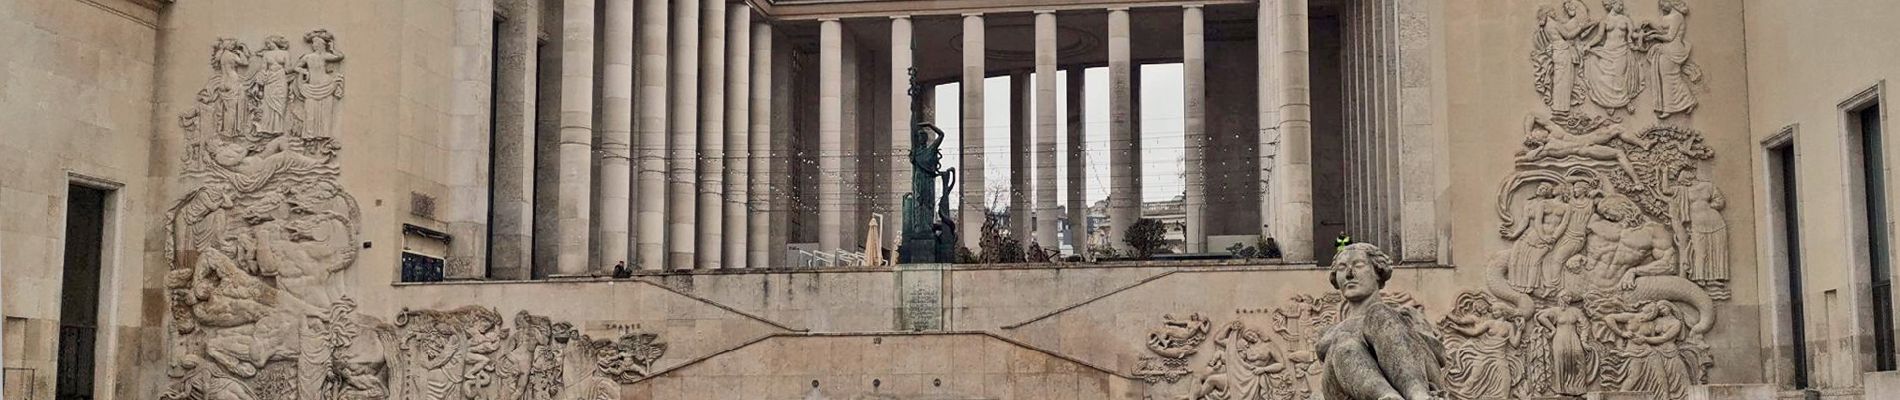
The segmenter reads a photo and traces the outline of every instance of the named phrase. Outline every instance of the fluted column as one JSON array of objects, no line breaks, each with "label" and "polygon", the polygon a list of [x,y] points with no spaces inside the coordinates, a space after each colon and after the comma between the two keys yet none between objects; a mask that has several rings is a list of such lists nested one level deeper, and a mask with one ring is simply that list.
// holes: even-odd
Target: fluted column
[{"label": "fluted column", "polygon": [[602,113],[600,133],[595,148],[594,156],[599,169],[594,212],[596,264],[608,265],[628,260],[631,201],[631,187],[630,150],[632,122],[634,15],[632,0],[606,0],[604,13],[604,66],[601,70]]},{"label": "fluted column", "polygon": [[910,79],[909,70],[913,65],[912,22],[908,16],[893,16],[891,20],[890,78],[888,82],[890,127],[888,151],[890,155],[890,178],[885,189],[888,213],[883,225],[886,244],[894,248],[900,244],[905,220],[903,200],[904,194],[909,192],[913,172],[908,155],[912,144],[910,136],[912,129],[909,90]]},{"label": "fluted column", "polygon": [[746,207],[749,201],[749,170],[750,148],[749,137],[751,62],[752,10],[747,4],[738,3],[728,9],[726,63],[725,152],[723,162],[725,166],[724,233],[723,265],[727,268],[745,268],[748,263],[748,218]]},{"label": "fluted column", "polygon": [[723,227],[725,135],[726,53],[726,21],[730,18],[726,13],[726,0],[702,0],[699,84],[702,98],[699,111],[698,150],[697,213],[695,253],[697,267],[714,269],[723,268]]},{"label": "fluted column", "polygon": [[640,15],[640,51],[638,112],[639,142],[638,150],[637,233],[632,235],[636,241],[635,254],[638,261],[631,263],[641,269],[652,270],[663,268],[665,260],[664,237],[665,231],[667,148],[668,106],[669,20],[668,1],[644,1]]},{"label": "fluted column", "polygon": [[842,23],[835,19],[827,19],[820,22],[819,76],[819,137],[818,170],[819,187],[818,192],[819,218],[818,249],[829,252],[841,248],[843,223],[841,165],[842,140],[843,40]]},{"label": "fluted column", "polygon": [[1056,82],[1057,76],[1057,18],[1054,11],[1037,11],[1035,17],[1035,116],[1036,132],[1033,146],[1035,157],[1034,207],[1036,212],[1034,241],[1046,250],[1058,248],[1056,229],[1059,210],[1057,202],[1056,166],[1057,104]]},{"label": "fluted column", "polygon": [[772,112],[771,101],[773,82],[772,66],[773,54],[773,36],[771,26],[762,22],[751,24],[750,95],[750,127],[748,131],[750,148],[749,169],[756,177],[747,182],[750,187],[746,208],[748,216],[746,266],[753,268],[769,267],[771,243],[770,239],[771,221],[768,211],[772,205],[771,176],[776,172],[771,169],[772,141],[771,134]]},{"label": "fluted column", "polygon": [[592,173],[594,61],[594,0],[566,0],[563,5],[563,20],[562,106],[560,136],[560,196],[558,208],[560,240],[556,271],[562,275],[584,275],[592,269],[589,257]]},{"label": "fluted column", "polygon": [[986,201],[984,194],[984,129],[985,32],[985,23],[982,14],[963,14],[963,45],[962,52],[963,64],[961,86],[962,112],[959,185],[960,220],[959,224],[960,246],[975,252],[980,252],[981,227],[986,219]]},{"label": "fluted column", "polygon": [[1206,128],[1205,43],[1203,10],[1201,5],[1190,5],[1183,8],[1183,78],[1184,95],[1185,193],[1184,205],[1186,251],[1190,253],[1207,252],[1207,226],[1206,159],[1207,145]]},{"label": "fluted column", "polygon": [[1275,75],[1261,77],[1274,80],[1277,91],[1260,93],[1261,100],[1273,99],[1277,117],[1278,145],[1277,153],[1270,157],[1274,162],[1271,191],[1276,197],[1270,234],[1280,242],[1285,259],[1292,262],[1306,262],[1314,260],[1314,246],[1311,175],[1311,126],[1308,24],[1308,0],[1274,0],[1261,2],[1262,24],[1273,24],[1261,27],[1262,35],[1271,32],[1274,37],[1262,39],[1274,41],[1276,45],[1269,54],[1262,54],[1262,64],[1274,66],[1261,71],[1272,71]]},{"label": "fluted column", "polygon": [[1089,230],[1086,195],[1086,146],[1084,110],[1086,81],[1084,68],[1076,67],[1066,71],[1067,87],[1067,143],[1068,147],[1067,166],[1068,198],[1066,204],[1069,223],[1069,234],[1067,238],[1072,250],[1072,255],[1089,255],[1088,237]]},{"label": "fluted column", "polygon": [[672,82],[681,85],[672,88],[670,132],[671,139],[666,147],[668,151],[669,185],[666,213],[668,225],[667,246],[668,256],[666,265],[669,269],[680,270],[692,269],[695,265],[696,199],[699,94],[700,0],[674,0],[672,12],[673,21],[671,67]]},{"label": "fluted column", "polygon": [[1133,77],[1130,42],[1130,16],[1127,8],[1118,8],[1108,11],[1108,41],[1110,94],[1109,98],[1110,126],[1109,160],[1110,170],[1108,209],[1109,221],[1108,246],[1126,253],[1128,249],[1121,239],[1139,216],[1141,192],[1137,182],[1138,165],[1141,161],[1136,142],[1132,86]]}]

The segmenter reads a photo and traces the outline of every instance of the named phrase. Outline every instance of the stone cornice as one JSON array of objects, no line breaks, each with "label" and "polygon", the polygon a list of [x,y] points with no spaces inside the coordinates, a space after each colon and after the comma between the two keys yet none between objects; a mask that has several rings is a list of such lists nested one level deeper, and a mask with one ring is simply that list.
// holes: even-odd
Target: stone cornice
[{"label": "stone cornice", "polygon": [[822,18],[862,18],[901,15],[925,16],[932,15],[958,15],[971,12],[998,13],[1085,10],[1104,10],[1110,8],[1144,8],[1177,7],[1192,5],[1241,4],[1254,3],[1256,0],[744,0],[766,16],[781,20],[814,20]]},{"label": "stone cornice", "polygon": [[146,26],[156,28],[157,26],[159,12],[165,7],[172,4],[175,0],[74,0],[82,3],[93,6],[109,13],[119,16]]}]

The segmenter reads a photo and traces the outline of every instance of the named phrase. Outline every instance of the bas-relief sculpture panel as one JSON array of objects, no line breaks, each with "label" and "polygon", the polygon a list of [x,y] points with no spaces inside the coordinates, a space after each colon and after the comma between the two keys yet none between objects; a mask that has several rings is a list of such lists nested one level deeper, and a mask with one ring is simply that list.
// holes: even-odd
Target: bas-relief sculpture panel
[{"label": "bas-relief sculpture panel", "polygon": [[470,306],[449,310],[403,310],[390,321],[357,312],[357,303],[337,276],[348,273],[357,261],[361,215],[356,200],[339,184],[341,148],[333,138],[347,132],[336,111],[344,98],[344,56],[333,33],[320,29],[303,34],[301,52],[282,36],[268,36],[256,50],[234,38],[217,38],[210,47],[210,77],[178,121],[185,135],[182,182],[188,190],[166,214],[171,265],[165,281],[170,301],[167,352],[169,382],[158,397],[176,400],[325,399],[617,399],[620,384],[646,377],[667,346],[650,333],[622,332],[614,339],[597,339],[578,333],[571,325],[522,311],[509,323],[494,309]]},{"label": "bas-relief sculpture panel", "polygon": [[1717,319],[1715,302],[1730,299],[1726,196],[1711,182],[1717,156],[1692,122],[1702,71],[1690,58],[1686,19],[1690,9],[1680,0],[1655,0],[1659,18],[1640,22],[1627,14],[1628,1],[1604,0],[1595,7],[1578,0],[1541,2],[1532,33],[1533,90],[1543,101],[1527,113],[1513,173],[1501,185],[1498,196],[1499,234],[1510,246],[1489,256],[1484,291],[1464,292],[1440,323],[1447,336],[1450,395],[1462,399],[1573,395],[1599,391],[1649,392],[1668,399],[1683,399],[1689,385],[1705,384],[1713,364],[1705,339]]},{"label": "bas-relief sculpture panel", "polygon": [[1203,314],[1163,315],[1144,344],[1148,354],[1138,355],[1133,374],[1150,383],[1148,398],[1242,400],[1302,400],[1318,398],[1356,400],[1435,400],[1444,398],[1446,390],[1444,341],[1438,328],[1426,319],[1422,305],[1406,292],[1383,290],[1392,272],[1391,258],[1372,244],[1358,243],[1347,247],[1334,261],[1331,272],[1336,292],[1291,295],[1277,307],[1236,310],[1232,319],[1220,324]]},{"label": "bas-relief sculpture panel", "polygon": [[[1705,337],[1717,321],[1715,302],[1730,300],[1726,195],[1711,181],[1717,157],[1692,122],[1703,73],[1690,56],[1687,27],[1688,6],[1680,0],[1656,0],[1659,18],[1641,22],[1627,15],[1624,1],[1547,0],[1542,2],[1531,35],[1532,89],[1542,101],[1526,113],[1512,174],[1501,185],[1498,196],[1499,234],[1510,246],[1489,256],[1482,290],[1464,292],[1429,331],[1442,339],[1442,393],[1427,393],[1453,399],[1474,399],[1576,396],[1591,392],[1647,392],[1666,399],[1683,399],[1690,385],[1705,384],[1714,365]],[[1147,343],[1151,354],[1140,355],[1134,372],[1167,393],[1190,399],[1306,399],[1331,376],[1314,336],[1339,324],[1345,297],[1296,295],[1281,306],[1263,310],[1242,310],[1220,330],[1201,329],[1212,342],[1214,355],[1198,366],[1186,358],[1204,349],[1192,340],[1165,340],[1215,323],[1197,313],[1184,320],[1165,315]],[[1399,305],[1401,295],[1384,292],[1385,303]]]}]

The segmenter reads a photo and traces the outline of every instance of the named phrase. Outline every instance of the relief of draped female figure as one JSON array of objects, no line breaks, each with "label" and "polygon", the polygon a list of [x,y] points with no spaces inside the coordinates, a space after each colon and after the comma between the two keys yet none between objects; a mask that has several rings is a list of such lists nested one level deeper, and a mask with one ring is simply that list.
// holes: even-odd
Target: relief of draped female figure
[{"label": "relief of draped female figure", "polygon": [[1666,119],[1673,115],[1690,113],[1698,104],[1692,92],[1693,84],[1701,79],[1701,70],[1690,58],[1691,47],[1686,37],[1686,16],[1689,7],[1680,0],[1663,0],[1658,2],[1663,15],[1657,24],[1645,24],[1644,40],[1653,42],[1648,51],[1656,67],[1658,82],[1657,93],[1658,99],[1655,109],[1659,119]]},{"label": "relief of draped female figure", "polygon": [[330,65],[344,60],[344,55],[335,48],[334,36],[325,30],[317,30],[306,34],[305,40],[311,49],[311,53],[305,54],[296,62],[294,70],[302,79],[296,90],[303,100],[303,117],[305,122],[303,138],[327,138],[335,136],[335,105],[343,94],[343,76],[330,71]]},{"label": "relief of draped female figure", "polygon": [[1634,23],[1626,13],[1622,0],[1607,0],[1603,3],[1607,14],[1599,21],[1596,39],[1589,49],[1583,64],[1589,99],[1603,108],[1613,116],[1620,110],[1626,111],[1630,104],[1643,89],[1642,77],[1637,71],[1637,58],[1632,46]]},{"label": "relief of draped female figure", "polygon": [[289,88],[288,65],[290,61],[289,42],[281,36],[271,35],[264,43],[265,49],[257,54],[264,63],[252,79],[261,96],[257,105],[255,127],[256,132],[277,136],[289,132]]}]

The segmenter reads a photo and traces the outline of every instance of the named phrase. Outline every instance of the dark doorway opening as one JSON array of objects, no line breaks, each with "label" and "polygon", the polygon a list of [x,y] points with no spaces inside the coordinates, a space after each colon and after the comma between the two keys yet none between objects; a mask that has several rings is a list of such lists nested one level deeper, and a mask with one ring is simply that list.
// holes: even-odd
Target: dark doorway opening
[{"label": "dark doorway opening", "polygon": [[58,342],[55,398],[61,400],[93,400],[94,384],[95,345],[98,323],[101,268],[103,263],[108,191],[73,184],[68,191],[61,292],[60,333]]},{"label": "dark doorway opening", "polygon": [[1892,271],[1888,228],[1889,212],[1887,208],[1884,149],[1884,135],[1881,128],[1879,102],[1872,102],[1852,111],[1849,116],[1850,124],[1857,136],[1864,202],[1872,307],[1873,336],[1875,348],[1875,371],[1890,371],[1896,369],[1895,329],[1893,321]]},{"label": "dark doorway opening", "polygon": [[1781,145],[1770,150],[1770,165],[1772,176],[1771,196],[1775,196],[1780,204],[1771,218],[1777,218],[1781,231],[1778,246],[1785,251],[1785,261],[1781,273],[1785,274],[1783,291],[1787,294],[1789,314],[1786,322],[1791,341],[1790,356],[1793,389],[1805,389],[1810,387],[1807,341],[1805,326],[1806,317],[1803,296],[1802,250],[1800,246],[1800,225],[1796,167],[1794,147],[1792,143]]}]

